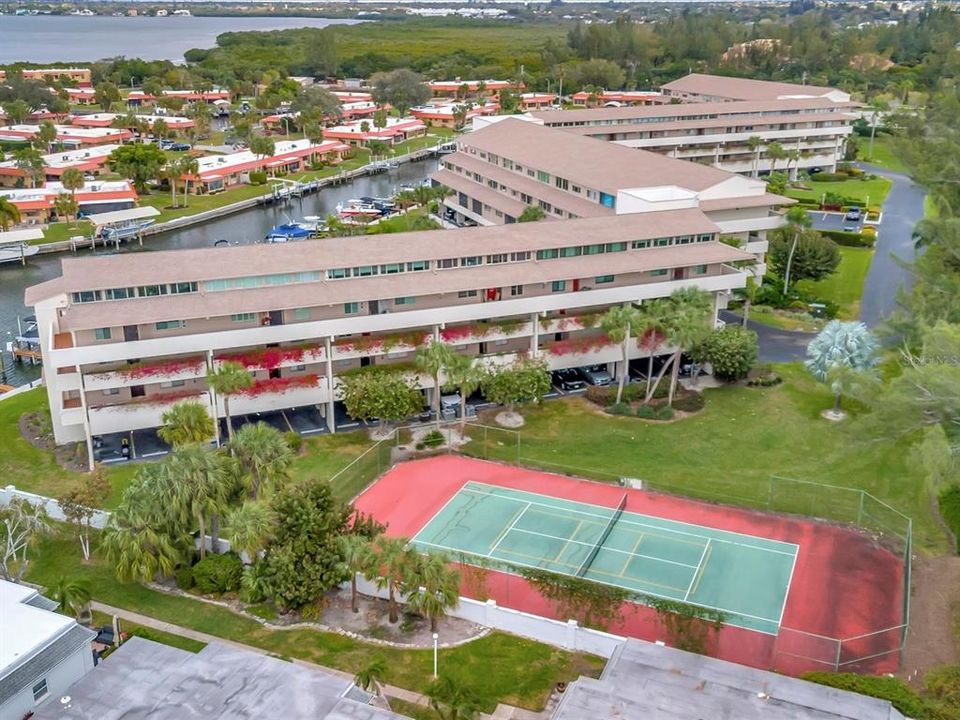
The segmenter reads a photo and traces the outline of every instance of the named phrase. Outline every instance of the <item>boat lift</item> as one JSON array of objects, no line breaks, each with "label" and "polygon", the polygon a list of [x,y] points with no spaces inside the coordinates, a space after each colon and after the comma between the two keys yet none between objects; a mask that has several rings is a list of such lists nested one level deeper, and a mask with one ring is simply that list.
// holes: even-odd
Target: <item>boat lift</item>
[{"label": "boat lift", "polygon": [[95,229],[92,239],[92,246],[96,248],[97,236],[101,239],[105,248],[110,243],[114,243],[118,251],[121,242],[136,238],[142,247],[142,231],[153,224],[156,217],[160,215],[160,211],[151,205],[123,210],[88,215],[85,219],[92,223]]},{"label": "boat lift", "polygon": [[0,232],[0,263],[14,262],[18,261],[25,266],[27,257],[37,254],[39,250],[38,246],[28,244],[33,240],[42,240],[44,236],[42,227]]}]

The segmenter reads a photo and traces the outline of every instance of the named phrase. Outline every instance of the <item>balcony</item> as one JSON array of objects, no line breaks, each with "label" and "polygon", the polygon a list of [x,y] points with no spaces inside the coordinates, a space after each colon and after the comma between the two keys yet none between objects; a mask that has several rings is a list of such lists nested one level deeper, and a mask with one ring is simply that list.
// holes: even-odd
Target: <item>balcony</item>
[{"label": "balcony", "polygon": [[215,365],[219,365],[225,362],[237,362],[249,370],[272,370],[284,368],[288,368],[322,362],[325,358],[324,347],[319,344],[302,344],[293,346],[254,348],[245,351],[222,353],[215,356]]},{"label": "balcony", "polygon": [[532,334],[533,328],[531,323],[520,318],[489,321],[463,325],[448,325],[440,331],[440,339],[444,342],[455,346],[472,344],[482,342],[490,342],[528,336]]},{"label": "balcony", "polygon": [[85,388],[90,391],[193,379],[204,377],[206,373],[206,362],[204,356],[194,356],[187,358],[177,358],[157,363],[140,363],[133,365],[120,365],[114,369],[97,372],[91,372],[85,375],[84,380]]},{"label": "balcony", "polygon": [[[326,403],[330,398],[326,377],[311,374],[259,380],[250,388],[229,398],[231,416],[254,413],[266,412],[296,407]],[[223,397],[218,397],[217,406],[218,416],[225,416]]]},{"label": "balcony", "polygon": [[382,355],[415,351],[417,347],[427,342],[432,334],[426,330],[416,330],[407,332],[378,335],[363,335],[344,338],[336,341],[332,347],[332,359],[335,361]]},{"label": "balcony", "polygon": [[723,234],[730,234],[777,229],[785,225],[784,215],[776,214],[764,217],[760,217],[738,220],[718,220],[716,223]]},{"label": "balcony", "polygon": [[133,400],[129,402],[110,405],[103,405],[89,408],[90,428],[92,434],[102,434],[162,426],[162,415],[176,402],[191,401],[207,404],[207,394],[190,393],[160,393]]}]

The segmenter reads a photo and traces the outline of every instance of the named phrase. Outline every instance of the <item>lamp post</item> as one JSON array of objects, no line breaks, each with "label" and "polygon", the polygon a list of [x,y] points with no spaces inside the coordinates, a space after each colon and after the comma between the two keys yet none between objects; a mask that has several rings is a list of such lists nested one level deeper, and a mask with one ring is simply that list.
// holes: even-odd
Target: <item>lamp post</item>
[{"label": "lamp post", "polygon": [[433,678],[436,679],[438,678],[438,633],[433,633],[434,660],[433,667]]}]

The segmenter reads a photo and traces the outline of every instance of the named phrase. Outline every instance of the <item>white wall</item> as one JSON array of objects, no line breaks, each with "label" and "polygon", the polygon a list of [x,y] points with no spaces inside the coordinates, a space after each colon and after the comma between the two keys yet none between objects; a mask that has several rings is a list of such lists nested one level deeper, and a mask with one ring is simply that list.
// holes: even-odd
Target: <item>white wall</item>
[{"label": "white wall", "polygon": [[[66,519],[56,500],[45,496],[18,490],[12,484],[0,489],[0,506],[8,506],[13,498],[24,499],[32,505],[44,505],[48,515],[53,519],[59,521],[65,521]],[[91,525],[95,528],[102,529],[109,519],[111,513],[101,510],[97,510],[91,519]]]},{"label": "white wall", "polygon": [[[0,720],[20,720],[29,712],[33,711],[40,705],[50,702],[57,703],[70,687],[94,667],[91,646],[85,642],[81,647],[45,674],[28,680],[26,686],[0,707]],[[34,701],[32,687],[43,679],[47,681],[48,694],[38,703]]]}]

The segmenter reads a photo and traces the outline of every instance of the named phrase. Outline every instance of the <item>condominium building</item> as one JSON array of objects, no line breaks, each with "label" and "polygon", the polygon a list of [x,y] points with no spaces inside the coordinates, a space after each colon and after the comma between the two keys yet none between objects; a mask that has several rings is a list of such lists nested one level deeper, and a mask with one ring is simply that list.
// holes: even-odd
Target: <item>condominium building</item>
[{"label": "condominium building", "polygon": [[794,201],[767,193],[765,182],[694,163],[672,159],[653,152],[631,149],[515,118],[507,118],[458,138],[458,151],[443,158],[441,168],[431,176],[434,182],[448,187],[452,192],[444,201],[447,218],[459,223],[494,225],[515,223],[529,206],[539,207],[546,217],[543,221],[653,213],[663,210],[696,209],[716,224],[722,234],[737,238],[744,249],[756,255],[758,275],[764,273],[763,257],[767,247],[767,232],[785,224],[778,208]]},{"label": "condominium building", "polygon": [[[850,103],[837,103],[825,97],[755,101],[709,102],[640,107],[615,107],[568,111],[530,112],[531,117],[547,126],[629,147],[653,151],[675,158],[707,164],[726,170],[756,176],[774,169],[787,170],[794,177],[799,169],[818,167],[832,172],[844,157],[847,139],[852,132],[852,124],[857,117]],[[775,142],[798,155],[792,160],[770,158],[765,148]]]},{"label": "condominium building", "polygon": [[802,84],[769,81],[694,73],[661,86],[661,93],[669,99],[682,102],[753,101],[821,98],[841,103],[849,102],[851,98],[849,93],[835,88]]},{"label": "condominium building", "polygon": [[[174,402],[190,398],[204,404],[212,416],[225,417],[224,399],[213,394],[205,381],[207,371],[228,360],[242,363],[253,374],[254,386],[228,400],[232,416],[297,408],[317,417],[318,429],[335,431],[344,409],[337,403],[339,378],[364,366],[400,364],[409,369],[417,346],[435,337],[486,363],[508,363],[523,357],[542,357],[552,369],[602,364],[622,373],[621,348],[595,328],[600,314],[613,305],[666,297],[679,288],[696,287],[713,294],[715,314],[733,290],[745,286],[755,255],[719,241],[721,227],[700,208],[678,202],[640,214],[610,214],[573,220],[329,239],[274,245],[256,245],[62,259],[62,275],[26,290],[26,304],[35,308],[44,356],[45,379],[56,442],[86,441],[93,462],[92,437],[157,428],[166,409]],[[670,351],[629,343],[631,359]],[[429,389],[433,378],[420,376],[419,387]]]},{"label": "condominium building", "polygon": [[408,116],[399,118],[395,117],[384,118],[385,122],[384,127],[378,127],[370,120],[356,120],[332,127],[324,128],[323,135],[325,139],[334,140],[353,146],[363,146],[372,141],[380,141],[392,144],[397,144],[413,138],[425,135],[427,131],[426,125],[420,119]]},{"label": "condominium building", "polygon": [[56,211],[56,200],[60,194],[72,194],[76,200],[79,212],[89,214],[128,209],[134,206],[139,198],[131,183],[125,180],[113,181],[98,181],[86,181],[83,186],[75,191],[66,190],[60,182],[49,182],[42,187],[30,188],[0,188],[0,196],[6,199],[18,208],[21,218],[21,223],[25,225],[44,224],[58,219]]},{"label": "condominium building", "polygon": [[[114,143],[121,143],[131,139],[134,135],[130,130],[114,128],[82,128],[69,125],[56,125],[57,136],[55,142],[67,149],[74,149]],[[39,125],[33,124],[19,124],[0,127],[0,141],[17,142],[31,141],[39,130]]]},{"label": "condominium building", "polygon": [[155,122],[160,121],[166,124],[169,129],[175,132],[185,131],[194,127],[194,121],[187,117],[163,115],[133,115],[104,112],[73,116],[70,121],[71,125],[75,127],[92,128],[113,128],[118,120],[125,121],[131,116],[151,129]]},{"label": "condominium building", "polygon": [[[20,71],[24,80],[33,81],[45,81],[49,78],[55,81],[66,79],[82,87],[90,87],[92,83],[90,68],[22,68]],[[5,82],[8,76],[8,71],[0,70],[0,82]]]},{"label": "condominium building", "polygon": [[[97,176],[102,172],[111,153],[121,145],[108,144],[68,151],[55,152],[42,156],[45,178],[45,182],[57,181],[66,169],[74,168],[88,175]],[[0,163],[0,187],[16,187],[30,184],[27,178],[29,174],[26,169],[18,166],[16,160],[7,160]]]},{"label": "condominium building", "polygon": [[453,80],[446,80],[430,81],[428,85],[434,97],[453,97],[463,95],[471,95],[482,94],[494,98],[498,97],[500,92],[504,90],[522,89],[520,85],[511,81],[495,80],[467,80],[455,79]]}]

